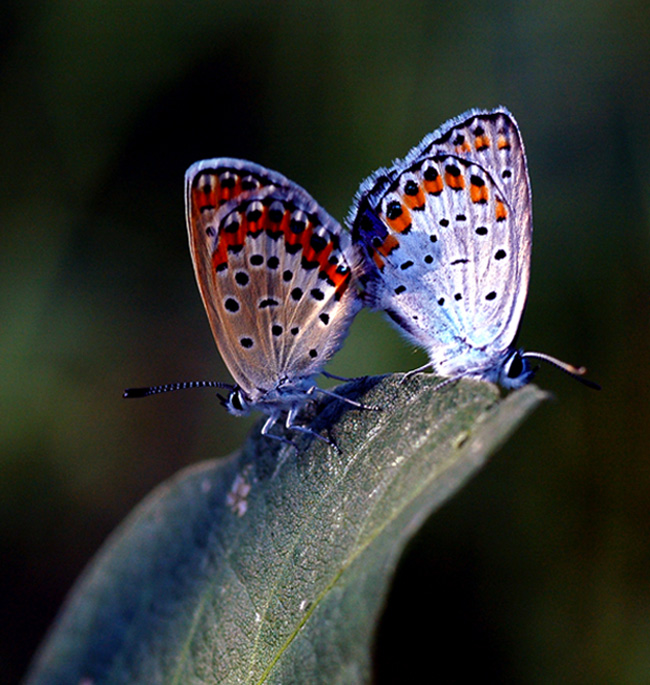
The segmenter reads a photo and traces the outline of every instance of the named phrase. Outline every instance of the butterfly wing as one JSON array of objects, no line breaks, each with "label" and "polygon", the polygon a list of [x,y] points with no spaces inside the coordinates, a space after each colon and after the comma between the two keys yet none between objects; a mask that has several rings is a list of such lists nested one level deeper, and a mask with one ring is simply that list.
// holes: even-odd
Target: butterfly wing
[{"label": "butterfly wing", "polygon": [[532,238],[531,197],[523,145],[516,122],[506,109],[470,111],[444,125],[389,169],[381,169],[362,184],[350,216],[354,239],[365,251],[366,289],[370,303],[385,310],[410,338],[427,349],[436,370],[444,375],[483,375],[497,365],[514,340],[526,301]]},{"label": "butterfly wing", "polygon": [[354,260],[349,235],[301,188],[278,173],[242,160],[214,159],[195,163],[186,173],[186,209],[189,240],[196,278],[218,348],[235,381],[254,402],[280,384],[317,374],[341,345],[353,318],[361,306],[353,279]]}]

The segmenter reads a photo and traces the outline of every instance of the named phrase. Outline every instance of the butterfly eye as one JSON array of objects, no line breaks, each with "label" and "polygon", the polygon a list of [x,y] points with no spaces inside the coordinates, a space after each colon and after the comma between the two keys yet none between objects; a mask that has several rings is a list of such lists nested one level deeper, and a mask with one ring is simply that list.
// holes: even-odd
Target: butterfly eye
[{"label": "butterfly eye", "polygon": [[247,411],[248,407],[245,399],[240,388],[233,389],[228,398],[228,403],[231,408],[237,413],[243,413]]},{"label": "butterfly eye", "polygon": [[515,351],[510,358],[506,363],[505,368],[506,372],[506,376],[511,379],[517,378],[523,374],[524,370],[524,361],[521,355],[518,351]]}]

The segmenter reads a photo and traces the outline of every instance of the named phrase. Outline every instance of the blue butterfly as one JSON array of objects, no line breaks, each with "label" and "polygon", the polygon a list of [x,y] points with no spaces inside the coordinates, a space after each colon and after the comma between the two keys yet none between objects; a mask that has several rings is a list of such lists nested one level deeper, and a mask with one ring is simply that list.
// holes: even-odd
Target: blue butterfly
[{"label": "blue butterfly", "polygon": [[586,371],[541,353],[525,352],[514,346],[527,297],[532,241],[531,193],[523,142],[514,117],[504,107],[488,111],[473,110],[447,122],[390,167],[379,169],[361,184],[348,218],[354,243],[363,254],[366,304],[383,310],[408,338],[428,351],[430,362],[411,373],[430,368],[450,381],[466,376],[498,383],[507,388],[517,388],[531,381],[536,369],[531,366],[530,359],[547,361],[591,387],[599,386],[581,377]]}]

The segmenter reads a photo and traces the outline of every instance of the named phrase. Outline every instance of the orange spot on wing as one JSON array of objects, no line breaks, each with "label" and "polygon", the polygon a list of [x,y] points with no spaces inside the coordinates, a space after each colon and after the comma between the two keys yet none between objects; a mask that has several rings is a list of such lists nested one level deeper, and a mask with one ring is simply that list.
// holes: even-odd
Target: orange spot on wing
[{"label": "orange spot on wing", "polygon": [[328,271],[328,278],[335,284],[335,295],[338,300],[349,284],[351,275],[349,269],[342,273],[337,271],[337,267],[335,267]]},{"label": "orange spot on wing", "polygon": [[282,231],[287,245],[293,245],[301,243],[301,234],[297,234],[292,231],[290,227],[290,223],[291,213],[285,209],[282,219],[278,225],[278,230]]},{"label": "orange spot on wing", "polygon": [[402,213],[398,217],[394,219],[389,219],[387,216],[386,219],[391,229],[399,233],[400,233],[407,229],[411,226],[411,216],[410,212],[407,207],[402,206]]},{"label": "orange spot on wing", "polygon": [[318,255],[317,259],[319,260],[320,271],[325,273],[329,281],[334,284],[336,297],[339,298],[347,287],[351,272],[347,269],[341,272],[339,263],[329,263],[329,257],[335,246],[330,242]]},{"label": "orange spot on wing", "polygon": [[421,186],[420,186],[416,195],[403,194],[402,199],[403,201],[409,208],[420,207],[425,203],[425,198],[423,190]]},{"label": "orange spot on wing", "polygon": [[504,204],[501,200],[497,200],[496,203],[495,215],[497,221],[501,221],[507,219],[507,210]]},{"label": "orange spot on wing", "polygon": [[218,205],[218,199],[216,191],[218,184],[216,179],[213,175],[207,176],[205,175],[200,177],[201,183],[192,189],[192,206],[198,215],[202,208],[212,207],[216,208]]},{"label": "orange spot on wing", "polygon": [[218,198],[218,203],[219,205],[223,204],[229,200],[240,195],[242,191],[241,183],[241,179],[238,175],[235,178],[235,183],[230,187],[217,186],[218,188],[217,194]]},{"label": "orange spot on wing", "polygon": [[373,259],[378,269],[383,270],[384,265],[384,261],[380,255],[376,252],[374,252],[373,255]]},{"label": "orange spot on wing", "polygon": [[475,142],[475,146],[476,150],[480,150],[485,149],[490,147],[491,143],[490,138],[485,134],[476,137]]},{"label": "orange spot on wing", "polygon": [[303,255],[307,261],[313,262],[318,260],[316,253],[310,244],[310,240],[313,233],[313,227],[311,223],[308,223],[304,231],[300,235],[300,241],[302,245],[303,249]]},{"label": "orange spot on wing", "polygon": [[220,236],[220,240],[225,238],[229,245],[238,245],[243,244],[250,229],[251,224],[247,221],[245,213],[241,217],[241,219],[238,230],[233,233],[224,233],[223,236]]},{"label": "orange spot on wing", "polygon": [[487,186],[478,186],[471,184],[470,187],[470,196],[473,203],[486,203],[488,200],[488,190]]},{"label": "orange spot on wing", "polygon": [[335,299],[340,299],[345,291],[348,287],[350,282],[351,275],[350,271],[345,272],[347,273],[342,274],[338,273],[337,276],[338,277],[335,281],[336,286],[335,295]]},{"label": "orange spot on wing", "polygon": [[442,178],[439,174],[435,180],[430,181],[424,180],[424,188],[427,193],[434,194],[439,194],[443,189],[443,182]]},{"label": "orange spot on wing", "polygon": [[468,141],[464,140],[462,144],[456,147],[457,152],[464,153],[469,152],[471,151],[471,147]]},{"label": "orange spot on wing", "polygon": [[224,240],[220,240],[217,246],[212,255],[211,261],[212,263],[212,269],[213,273],[222,265],[228,261],[227,252],[227,244]]},{"label": "orange spot on wing", "polygon": [[388,256],[392,251],[399,247],[399,242],[395,236],[389,233],[384,240],[382,244],[377,250],[377,251],[384,256]]},{"label": "orange spot on wing", "polygon": [[456,176],[455,176],[448,172],[445,172],[445,182],[450,188],[455,189],[465,189],[465,179],[462,173]]},{"label": "orange spot on wing", "polygon": [[510,148],[510,144],[507,138],[502,134],[500,134],[497,139],[497,145],[498,149],[506,149]]},{"label": "orange spot on wing", "polygon": [[322,251],[318,253],[318,260],[322,271],[327,271],[329,276],[329,270],[331,266],[328,261],[329,256],[333,249],[333,243],[329,242]]},{"label": "orange spot on wing", "polygon": [[298,240],[299,236],[298,236],[290,230],[290,212],[285,210],[282,217],[281,221],[277,225],[277,229],[283,233],[285,240],[287,244],[295,244]]}]

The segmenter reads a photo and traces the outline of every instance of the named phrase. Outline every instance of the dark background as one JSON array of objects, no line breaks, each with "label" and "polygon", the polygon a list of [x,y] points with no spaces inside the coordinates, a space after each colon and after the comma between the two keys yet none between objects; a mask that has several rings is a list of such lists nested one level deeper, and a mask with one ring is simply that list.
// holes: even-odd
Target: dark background
[{"label": "dark background", "polygon": [[[17,681],[74,580],[111,530],[149,490],[187,464],[227,454],[241,443],[252,422],[225,415],[210,390],[129,402],[120,399],[123,387],[179,380],[229,378],[214,346],[192,274],[183,218],[183,174],[189,163],[212,156],[241,156],[276,169],[306,187],[332,215],[343,220],[359,182],[375,168],[403,155],[428,132],[468,108],[507,105],[518,119],[527,148],[535,205],[535,242],[529,298],[520,343],[586,366],[605,389],[597,394],[546,367],[537,380],[558,398],[537,411],[484,471],[421,530],[405,554],[379,630],[376,651],[376,682],[431,680],[524,683],[647,683],[650,664],[650,369],[648,364],[650,160],[650,11],[643,0],[536,2],[282,2],[92,2],[11,0],[0,8],[0,469],[1,630],[0,669],[4,683]],[[363,312],[329,371],[352,376],[411,369],[425,361],[376,314]]]}]

